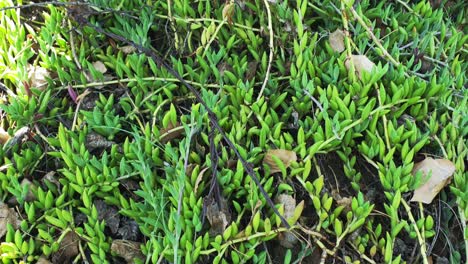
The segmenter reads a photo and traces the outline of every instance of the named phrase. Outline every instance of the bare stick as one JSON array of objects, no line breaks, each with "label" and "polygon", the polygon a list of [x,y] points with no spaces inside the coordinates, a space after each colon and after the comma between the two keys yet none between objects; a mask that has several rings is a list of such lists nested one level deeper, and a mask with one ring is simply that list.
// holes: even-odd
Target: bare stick
[{"label": "bare stick", "polygon": [[259,100],[263,94],[265,88],[269,79],[270,75],[271,65],[273,60],[274,52],[274,30],[273,32],[271,13],[269,6],[268,0],[264,0],[264,2],[267,12],[268,21],[269,41],[269,58],[268,62],[267,69],[263,83],[261,89],[257,98],[257,100]]}]

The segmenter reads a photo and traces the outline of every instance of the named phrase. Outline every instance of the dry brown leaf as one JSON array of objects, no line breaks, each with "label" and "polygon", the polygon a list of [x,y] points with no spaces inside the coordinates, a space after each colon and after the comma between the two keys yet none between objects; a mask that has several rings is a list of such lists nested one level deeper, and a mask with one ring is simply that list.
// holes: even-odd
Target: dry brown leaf
[{"label": "dry brown leaf", "polygon": [[48,85],[47,78],[51,78],[49,73],[46,69],[39,66],[28,65],[27,69],[28,73],[28,77],[30,84],[30,86],[36,88],[40,90],[44,90],[47,86]]},{"label": "dry brown leaf", "polygon": [[[294,212],[296,207],[296,200],[290,195],[284,194],[280,194],[276,199],[276,203],[282,204],[284,208],[284,215],[283,215],[285,219],[288,219],[294,216]],[[285,232],[283,233],[279,233],[282,234],[278,236],[278,239],[281,245],[286,248],[293,248],[295,244],[298,240],[292,232]]]},{"label": "dry brown leaf", "polygon": [[[413,176],[416,172],[421,171],[423,175],[422,180],[423,184],[415,190],[411,201],[420,202],[428,204],[431,203],[434,198],[449,182],[452,176],[455,171],[455,165],[451,161],[444,159],[439,159],[427,158],[420,162],[415,164],[412,172]],[[431,174],[430,178],[427,177]]]},{"label": "dry brown leaf", "polygon": [[6,143],[11,137],[1,126],[0,129],[0,145],[2,145],[6,144]]},{"label": "dry brown leaf", "polygon": [[235,4],[233,2],[230,2],[226,3],[222,11],[222,13],[223,19],[224,19],[230,24],[232,24],[232,19],[235,9]]},{"label": "dry brown leaf", "polygon": [[341,53],[345,49],[344,40],[345,35],[343,31],[339,29],[338,29],[329,35],[329,41],[330,45],[334,51]]},{"label": "dry brown leaf", "polygon": [[221,196],[220,206],[212,197],[204,197],[204,205],[206,212],[206,216],[211,226],[209,233],[215,236],[219,234],[223,234],[223,233],[231,220],[231,215],[229,209],[227,205],[227,201]]},{"label": "dry brown leaf", "polygon": [[370,73],[375,65],[372,61],[371,61],[364,55],[351,55],[351,58],[346,61],[345,64],[346,68],[349,70],[351,66],[350,62],[352,62],[356,71],[357,71],[359,78],[362,79],[362,74],[365,70],[366,71]]},{"label": "dry brown leaf", "polygon": [[107,69],[103,62],[99,61],[97,61],[92,63],[93,67],[98,71],[104,74],[105,73],[107,72]]},{"label": "dry brown leaf", "polygon": [[205,167],[207,168],[202,169],[199,173],[196,179],[195,185],[194,187],[194,191],[193,191],[195,195],[197,195],[199,186],[200,183],[202,182],[204,173],[205,173],[205,171],[209,169],[209,167]]},{"label": "dry brown leaf", "polygon": [[18,229],[20,225],[21,221],[18,214],[11,208],[8,207],[5,203],[1,202],[0,203],[0,238],[1,238],[6,234],[7,230],[7,224],[12,224],[15,229]]},{"label": "dry brown leaf", "polygon": [[140,247],[141,243],[127,240],[123,240],[115,239],[117,240],[113,240],[111,247],[111,252],[123,258],[124,258],[127,263],[131,264],[135,263],[135,259],[140,259],[142,262],[145,258],[140,249]]},{"label": "dry brown leaf", "polygon": [[268,165],[270,168],[270,173],[274,173],[282,171],[280,169],[272,157],[273,156],[274,156],[281,160],[283,164],[284,164],[286,168],[289,167],[292,162],[297,160],[297,156],[295,152],[293,151],[286,150],[282,149],[275,149],[271,150],[268,150],[263,160],[263,163]]},{"label": "dry brown leaf", "polygon": [[184,129],[180,122],[178,122],[175,124],[174,125],[171,121],[166,128],[162,128],[160,131],[160,141],[164,144],[174,139],[178,138],[185,133]]},{"label": "dry brown leaf", "polygon": [[71,231],[67,233],[66,233],[61,242],[58,251],[52,255],[52,263],[70,263],[73,258],[79,254],[79,244],[80,238],[75,232]]}]

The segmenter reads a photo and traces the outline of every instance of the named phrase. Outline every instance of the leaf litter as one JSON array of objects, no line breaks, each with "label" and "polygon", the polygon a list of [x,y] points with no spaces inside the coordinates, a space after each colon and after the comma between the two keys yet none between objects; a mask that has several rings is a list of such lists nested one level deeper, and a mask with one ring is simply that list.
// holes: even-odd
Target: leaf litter
[{"label": "leaf litter", "polygon": [[337,29],[329,35],[329,43],[333,50],[340,53],[345,50],[344,39],[345,35],[343,31],[339,29]]},{"label": "leaf litter", "polygon": [[132,241],[119,239],[115,239],[112,243],[111,248],[111,252],[125,259],[126,262],[130,264],[136,263],[135,259],[139,259],[141,263],[145,258],[140,249],[140,247],[141,243]]},{"label": "leaf litter", "polygon": [[418,171],[422,172],[423,176],[422,180],[423,184],[416,189],[412,198],[410,201],[415,202],[421,202],[426,204],[430,204],[435,197],[450,181],[455,171],[455,166],[450,160],[444,159],[434,159],[429,157],[424,160],[415,164],[412,173],[414,176]]},{"label": "leaf litter", "polygon": [[375,64],[369,59],[364,55],[351,55],[351,58],[346,60],[345,65],[348,70],[350,70],[351,66],[351,62],[354,66],[355,71],[358,73],[359,78],[362,79],[363,72],[366,72],[370,73],[375,66]]},{"label": "leaf litter", "polygon": [[12,225],[14,229],[18,229],[20,225],[21,221],[19,216],[17,212],[16,213],[14,209],[8,207],[8,205],[2,202],[0,202],[0,238],[1,238],[6,234],[7,230],[7,225],[10,224]]},{"label": "leaf litter", "polygon": [[277,163],[276,164],[275,158],[279,159],[284,165],[286,169],[287,168],[292,164],[290,163],[297,161],[297,157],[296,152],[283,149],[275,149],[271,150],[268,150],[262,162],[270,167],[270,172],[272,173],[281,172],[281,170]]}]

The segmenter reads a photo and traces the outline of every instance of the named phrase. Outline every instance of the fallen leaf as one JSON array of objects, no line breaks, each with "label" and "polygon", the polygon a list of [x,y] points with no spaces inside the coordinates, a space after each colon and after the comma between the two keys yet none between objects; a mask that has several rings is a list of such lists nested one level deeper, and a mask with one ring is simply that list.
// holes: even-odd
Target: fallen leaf
[{"label": "fallen leaf", "polygon": [[423,173],[422,180],[423,184],[416,189],[412,198],[411,201],[420,202],[428,204],[431,203],[434,198],[449,182],[452,176],[455,171],[455,165],[451,161],[444,159],[439,159],[427,158],[420,162],[415,164],[412,173],[414,175],[419,171]]},{"label": "fallen leaf", "polygon": [[[288,219],[294,216],[294,214],[296,207],[296,200],[290,195],[285,194],[281,194],[275,199],[277,204],[282,204],[284,208],[284,215],[283,215],[285,219]],[[291,232],[285,232],[279,234],[278,239],[281,245],[286,248],[293,248],[295,244],[298,240],[295,235]]]},{"label": "fallen leaf", "polygon": [[135,263],[135,259],[140,259],[138,260],[143,261],[145,258],[140,249],[140,247],[141,243],[132,241],[115,239],[117,240],[113,240],[111,247],[111,252],[125,259],[126,262],[130,264]]},{"label": "fallen leaf", "polygon": [[345,35],[343,31],[339,29],[338,29],[329,35],[329,41],[330,45],[334,51],[341,53],[345,49],[344,40]]},{"label": "fallen leaf", "polygon": [[0,129],[0,144],[2,145],[6,144],[6,143],[11,137],[1,126]]},{"label": "fallen leaf", "polygon": [[61,242],[58,251],[53,254],[52,257],[52,263],[71,263],[71,260],[79,254],[79,244],[80,238],[75,232],[71,231],[67,233],[66,233]]},{"label": "fallen leaf", "polygon": [[0,238],[1,238],[6,234],[7,230],[7,224],[11,224],[14,228],[14,229],[18,229],[20,226],[21,221],[18,214],[11,208],[8,207],[5,203],[1,202],[0,203]]},{"label": "fallen leaf", "polygon": [[268,150],[263,160],[263,163],[268,165],[270,168],[270,173],[274,173],[282,171],[280,169],[272,157],[274,156],[281,160],[285,167],[288,168],[292,162],[297,160],[297,156],[295,152],[293,151],[286,150],[282,149],[275,149],[271,150]]},{"label": "fallen leaf", "polygon": [[228,209],[226,200],[221,196],[220,206],[214,199],[210,197],[204,197],[204,204],[206,216],[211,226],[209,231],[210,235],[215,236],[219,234],[223,234],[227,226],[231,220],[231,216]]},{"label": "fallen leaf", "polygon": [[97,61],[92,63],[93,67],[98,71],[104,74],[105,73],[107,72],[107,69],[103,62],[99,61]]},{"label": "fallen leaf", "polygon": [[356,71],[357,71],[359,78],[362,79],[362,74],[365,70],[366,71],[370,73],[375,65],[372,61],[371,61],[364,55],[351,55],[351,59],[346,60],[345,65],[348,70],[349,70],[351,66],[350,62],[352,62]]},{"label": "fallen leaf", "polygon": [[182,125],[181,126],[179,122],[178,121],[175,125],[171,123],[169,123],[168,127],[160,129],[160,141],[164,144],[174,139],[178,138],[182,135],[184,134],[184,129]]},{"label": "fallen leaf", "polygon": [[232,19],[235,9],[235,4],[232,2],[227,2],[224,7],[222,11],[223,20],[224,19],[229,23],[227,24],[232,24]]},{"label": "fallen leaf", "polygon": [[205,171],[209,169],[209,167],[205,167],[207,168],[202,169],[199,173],[196,179],[194,187],[194,191],[193,191],[195,195],[197,195],[199,186],[203,179],[203,174],[204,176]]},{"label": "fallen leaf", "polygon": [[46,69],[39,66],[34,66],[29,64],[27,67],[28,77],[30,86],[36,88],[40,90],[44,90],[47,86],[48,85],[47,78],[51,78],[49,73]]}]

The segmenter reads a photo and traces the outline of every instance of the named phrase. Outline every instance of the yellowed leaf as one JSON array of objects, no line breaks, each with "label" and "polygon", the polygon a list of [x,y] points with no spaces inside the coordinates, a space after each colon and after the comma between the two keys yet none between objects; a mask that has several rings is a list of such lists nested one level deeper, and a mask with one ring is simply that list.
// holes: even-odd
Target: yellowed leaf
[{"label": "yellowed leaf", "polygon": [[353,63],[354,67],[354,68],[357,72],[360,79],[362,79],[362,74],[365,70],[366,71],[370,73],[375,65],[372,61],[371,61],[364,55],[351,55],[351,58],[346,61],[345,64],[346,68],[349,70],[351,66],[351,62]]},{"label": "yellowed leaf", "polygon": [[451,161],[444,159],[439,159],[427,158],[420,162],[415,164],[412,173],[415,174],[419,171],[423,173],[422,180],[423,184],[415,190],[411,201],[422,202],[427,204],[431,203],[434,198],[449,182],[452,176],[455,171],[455,165]]},{"label": "yellowed leaf", "polygon": [[268,150],[263,160],[263,163],[268,165],[270,168],[270,173],[274,173],[282,171],[280,169],[272,157],[273,156],[274,156],[281,160],[283,164],[284,164],[286,168],[289,167],[292,162],[297,160],[297,156],[295,152],[293,151],[286,150],[282,149],[275,149],[271,150]]},{"label": "yellowed leaf", "polygon": [[330,45],[334,51],[341,53],[345,49],[344,40],[345,35],[343,31],[339,29],[337,29],[329,35],[329,41]]}]

